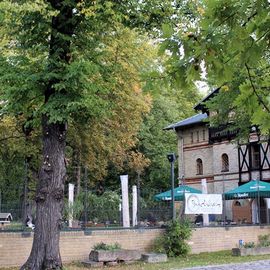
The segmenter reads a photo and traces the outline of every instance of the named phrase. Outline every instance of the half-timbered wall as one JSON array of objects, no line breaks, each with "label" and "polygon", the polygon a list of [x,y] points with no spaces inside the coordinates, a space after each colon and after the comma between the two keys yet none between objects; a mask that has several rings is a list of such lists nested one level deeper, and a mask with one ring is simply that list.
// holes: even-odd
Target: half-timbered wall
[{"label": "half-timbered wall", "polygon": [[239,184],[244,183],[253,179],[259,179],[265,181],[270,181],[270,150],[269,141],[257,141],[246,144],[239,145],[238,151],[239,175]]}]

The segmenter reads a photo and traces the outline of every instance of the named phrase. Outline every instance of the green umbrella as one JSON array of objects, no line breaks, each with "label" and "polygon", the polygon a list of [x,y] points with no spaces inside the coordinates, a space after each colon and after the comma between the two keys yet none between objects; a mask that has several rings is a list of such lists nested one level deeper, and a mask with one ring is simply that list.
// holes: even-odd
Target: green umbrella
[{"label": "green umbrella", "polygon": [[[174,197],[175,201],[182,201],[184,197],[184,193],[203,193],[199,190],[185,185],[184,186],[180,186],[174,189]],[[155,195],[154,198],[157,201],[170,201],[171,199],[171,190],[168,190],[168,191]]]},{"label": "green umbrella", "polygon": [[226,201],[227,200],[240,199],[251,198],[255,198],[259,196],[262,197],[266,198],[270,198],[270,184],[266,182],[257,180],[251,180],[251,181],[232,190],[224,193]]}]

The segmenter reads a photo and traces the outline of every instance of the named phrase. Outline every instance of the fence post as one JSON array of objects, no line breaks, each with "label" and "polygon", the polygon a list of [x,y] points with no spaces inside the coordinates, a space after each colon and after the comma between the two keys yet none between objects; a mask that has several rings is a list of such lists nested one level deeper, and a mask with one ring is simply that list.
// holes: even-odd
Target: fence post
[{"label": "fence post", "polygon": [[88,173],[87,169],[85,166],[84,175],[84,215],[83,228],[86,229],[87,219],[87,187]]},{"label": "fence post", "polygon": [[26,226],[25,223],[27,216],[27,205],[28,189],[28,161],[26,157],[25,159],[25,163],[24,161],[25,169],[24,186],[24,197],[23,201],[22,218],[22,222],[24,228]]},{"label": "fence post", "polygon": [[141,198],[140,192],[141,194],[140,187],[140,172],[138,172],[137,177],[137,225],[140,225],[141,219],[141,211],[140,196]]}]

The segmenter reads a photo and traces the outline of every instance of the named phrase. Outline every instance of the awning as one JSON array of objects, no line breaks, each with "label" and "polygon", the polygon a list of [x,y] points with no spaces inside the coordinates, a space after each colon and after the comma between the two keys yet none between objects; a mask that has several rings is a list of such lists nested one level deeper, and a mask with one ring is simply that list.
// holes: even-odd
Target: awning
[{"label": "awning", "polygon": [[224,193],[226,201],[227,200],[241,199],[250,198],[258,198],[256,197],[270,198],[270,183],[265,182],[263,181],[255,180],[251,180],[251,181],[232,190]]},{"label": "awning", "polygon": [[[184,193],[202,193],[200,190],[193,188],[189,186],[183,185],[180,186],[174,189],[174,197],[175,201],[182,201],[184,198]],[[157,201],[170,201],[171,199],[171,190],[168,190],[168,191],[155,195],[154,198]]]}]

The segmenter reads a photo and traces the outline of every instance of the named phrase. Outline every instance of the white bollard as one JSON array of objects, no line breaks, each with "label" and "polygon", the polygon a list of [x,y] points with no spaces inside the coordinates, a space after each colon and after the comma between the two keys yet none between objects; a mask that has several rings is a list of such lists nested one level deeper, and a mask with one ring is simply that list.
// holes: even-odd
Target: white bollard
[{"label": "white bollard", "polygon": [[138,224],[137,215],[137,186],[135,185],[133,186],[132,187],[132,194],[133,198],[132,209],[132,226],[134,227]]},{"label": "white bollard", "polygon": [[74,195],[74,184],[69,183],[68,187],[69,187],[68,199],[69,209],[69,213],[68,217],[69,215],[68,226],[71,227],[72,227],[73,215],[73,211]]},{"label": "white bollard", "polygon": [[129,207],[128,190],[128,175],[121,175],[120,177],[121,181],[122,197],[122,215],[123,227],[130,227]]}]

